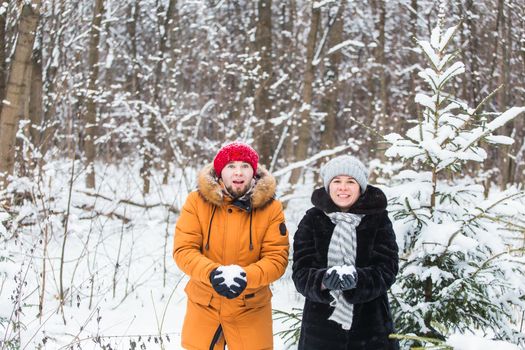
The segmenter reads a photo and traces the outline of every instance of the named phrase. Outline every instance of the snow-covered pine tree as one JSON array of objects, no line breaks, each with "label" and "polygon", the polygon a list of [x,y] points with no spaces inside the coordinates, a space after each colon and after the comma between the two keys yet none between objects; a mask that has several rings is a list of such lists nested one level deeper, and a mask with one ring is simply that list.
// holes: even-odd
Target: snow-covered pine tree
[{"label": "snow-covered pine tree", "polygon": [[486,197],[480,181],[462,173],[462,169],[484,161],[488,155],[479,144],[507,144],[513,142],[511,138],[493,135],[494,131],[523,112],[525,108],[512,108],[501,114],[483,113],[481,105],[473,109],[453,95],[454,80],[466,70],[447,49],[457,27],[442,31],[439,25],[432,31],[430,40],[418,42],[430,65],[418,74],[428,86],[428,92],[416,94],[415,101],[423,107],[422,116],[414,121],[415,125],[403,135],[391,134],[385,137],[391,145],[385,154],[389,157],[400,157],[406,168],[394,177],[388,192],[391,202],[389,206],[400,245],[400,270],[396,284],[392,288],[392,305],[399,333],[413,333],[442,338],[453,332],[481,331],[487,336],[516,342],[525,335],[516,325],[516,318],[525,308],[525,290],[523,246],[523,234],[525,230],[525,192],[513,187],[501,192],[490,191]]}]

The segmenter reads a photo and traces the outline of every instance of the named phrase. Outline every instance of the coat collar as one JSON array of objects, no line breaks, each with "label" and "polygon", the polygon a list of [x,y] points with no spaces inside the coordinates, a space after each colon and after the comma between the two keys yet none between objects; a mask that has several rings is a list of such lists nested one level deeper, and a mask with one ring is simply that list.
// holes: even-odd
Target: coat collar
[{"label": "coat collar", "polygon": [[[366,214],[364,215],[380,213],[385,210],[387,206],[387,199],[383,191],[376,187],[368,185],[365,192],[359,198],[354,205],[350,208],[349,212],[356,214]],[[340,211],[340,210],[331,199],[324,187],[316,189],[312,194],[311,199],[313,205],[326,213],[330,213]]]},{"label": "coat collar", "polygon": [[[198,191],[205,200],[215,205],[220,206],[225,205],[229,200],[225,197],[212,164],[208,164],[198,173]],[[253,209],[259,209],[271,202],[275,195],[276,185],[275,179],[260,163],[257,168],[256,179],[256,183],[251,196],[251,201]]]}]

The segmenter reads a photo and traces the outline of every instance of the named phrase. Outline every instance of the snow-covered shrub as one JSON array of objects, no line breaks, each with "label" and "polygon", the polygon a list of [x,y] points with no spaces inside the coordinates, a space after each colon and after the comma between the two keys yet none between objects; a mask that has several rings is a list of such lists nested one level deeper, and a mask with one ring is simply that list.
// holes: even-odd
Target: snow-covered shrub
[{"label": "snow-covered shrub", "polygon": [[525,229],[525,192],[518,188],[513,187],[501,192],[491,191],[486,197],[485,188],[475,179],[467,176],[461,171],[486,159],[487,153],[479,144],[508,144],[514,141],[509,137],[493,135],[494,131],[523,112],[525,108],[514,107],[501,114],[482,113],[481,106],[473,108],[453,95],[453,80],[465,71],[464,64],[455,60],[455,55],[446,50],[457,26],[444,31],[438,26],[432,32],[430,41],[419,41],[419,44],[430,65],[418,74],[428,86],[428,92],[417,94],[415,101],[423,107],[423,114],[404,135],[388,134],[385,139],[391,144],[385,155],[403,160],[405,167],[394,179],[388,192],[391,202],[389,206],[400,245],[400,270],[397,281],[392,290],[392,304],[399,333],[413,333],[443,338],[453,332],[481,331],[491,336],[517,342],[523,335],[515,325],[516,309],[525,309],[525,287],[522,242]]},{"label": "snow-covered shrub", "polygon": [[17,329],[22,326],[17,316],[19,310],[18,306],[19,302],[18,298],[20,289],[17,281],[19,267],[14,260],[7,247],[7,243],[10,235],[9,225],[7,225],[8,220],[11,220],[11,215],[0,208],[0,297],[0,336],[2,340],[0,340],[0,347],[8,349],[19,349],[20,343],[17,334]]}]

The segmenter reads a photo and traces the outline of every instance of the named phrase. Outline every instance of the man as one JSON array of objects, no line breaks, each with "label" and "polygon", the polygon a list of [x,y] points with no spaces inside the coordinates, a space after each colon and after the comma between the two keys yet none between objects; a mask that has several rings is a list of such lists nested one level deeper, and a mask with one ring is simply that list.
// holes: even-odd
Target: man
[{"label": "man", "polygon": [[198,190],[189,194],[176,225],[173,255],[178,267],[191,278],[185,289],[188,297],[187,309],[182,332],[182,346],[186,349],[223,349],[226,343],[229,350],[273,349],[271,298],[269,284],[278,279],[284,273],[288,260],[288,236],[281,203],[274,199],[276,183],[274,178],[258,162],[259,157],[256,151],[247,144],[235,142],[221,148],[210,165],[206,166],[198,175]]}]

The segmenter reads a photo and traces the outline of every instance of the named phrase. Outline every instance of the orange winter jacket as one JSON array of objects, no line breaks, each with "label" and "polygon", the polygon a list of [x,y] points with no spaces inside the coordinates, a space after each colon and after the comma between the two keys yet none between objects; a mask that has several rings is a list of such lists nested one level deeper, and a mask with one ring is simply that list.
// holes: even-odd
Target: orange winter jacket
[{"label": "orange winter jacket", "polygon": [[[251,195],[251,207],[242,208],[233,204],[232,199],[224,194],[210,163],[198,175],[198,191],[189,194],[177,222],[174,243],[173,256],[180,269],[191,278],[185,290],[192,305],[188,306],[182,338],[184,348],[200,348],[208,344],[206,339],[199,345],[193,341],[195,337],[202,339],[213,338],[214,329],[210,330],[203,329],[204,318],[217,318],[212,322],[222,325],[227,342],[228,338],[226,326],[221,320],[229,314],[238,322],[260,323],[260,317],[253,314],[259,320],[249,319],[250,310],[265,306],[270,309],[271,295],[269,284],[278,279],[284,272],[288,262],[289,245],[282,204],[273,198],[275,193],[275,180],[262,166],[258,166],[255,185]],[[210,272],[221,265],[239,264],[246,272],[247,287],[239,297],[229,300],[215,292],[209,280]],[[269,331],[263,332],[271,337],[271,309],[262,320]],[[200,324],[200,329],[191,329],[193,324]],[[228,343],[228,348],[234,348],[232,344]],[[198,323],[199,317],[203,323]],[[250,324],[243,324],[244,328]]]}]

